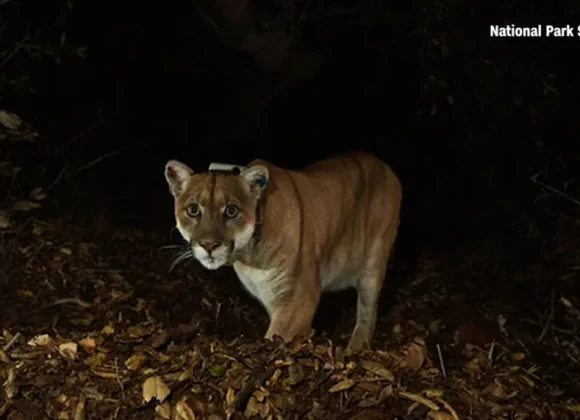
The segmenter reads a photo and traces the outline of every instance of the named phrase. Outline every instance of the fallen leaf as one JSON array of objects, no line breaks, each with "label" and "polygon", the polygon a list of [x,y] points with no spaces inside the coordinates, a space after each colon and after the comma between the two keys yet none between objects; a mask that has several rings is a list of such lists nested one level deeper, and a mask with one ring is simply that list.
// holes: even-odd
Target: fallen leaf
[{"label": "fallen leaf", "polygon": [[180,382],[182,382],[192,377],[193,375],[193,366],[187,366],[179,376],[177,380]]},{"label": "fallen leaf", "polygon": [[170,404],[166,402],[159,405],[155,407],[155,411],[158,416],[165,420],[169,420],[171,419],[171,415],[172,409],[171,404]]},{"label": "fallen leaf", "polygon": [[16,372],[14,368],[9,368],[7,378],[3,384],[6,397],[10,400],[14,398],[18,393],[18,386],[16,382]]},{"label": "fallen leaf", "polygon": [[394,374],[389,370],[383,366],[379,363],[373,361],[367,360],[361,360],[361,365],[364,369],[373,374],[379,376],[392,382],[396,381],[395,380]]},{"label": "fallen leaf", "polygon": [[209,370],[211,376],[216,377],[220,377],[225,373],[226,369],[223,365],[215,364],[217,365],[212,365]]},{"label": "fallen leaf", "polygon": [[406,354],[404,359],[401,364],[401,367],[408,367],[414,371],[418,371],[423,365],[425,361],[426,357],[426,349],[425,342],[421,337],[417,337],[407,346],[406,350]]},{"label": "fallen leaf", "polygon": [[78,342],[81,347],[87,352],[89,352],[93,351],[96,347],[96,342],[94,338],[87,337],[82,339]]},{"label": "fallen leaf", "polygon": [[131,371],[136,371],[140,369],[144,364],[147,360],[147,355],[143,353],[139,352],[135,353],[128,358],[124,363],[126,368]]},{"label": "fallen leaf", "polygon": [[413,393],[402,391],[398,392],[398,396],[415,402],[423,405],[434,411],[438,411],[439,407],[434,402],[429,399]]},{"label": "fallen leaf", "polygon": [[40,204],[35,202],[26,200],[22,200],[15,203],[13,207],[14,211],[18,211],[25,212],[40,208],[42,207]]},{"label": "fallen leaf", "polygon": [[428,398],[432,398],[441,397],[444,395],[444,391],[440,389],[427,389],[423,391],[424,395]]},{"label": "fallen leaf", "polygon": [[60,253],[61,253],[68,256],[72,255],[72,250],[68,248],[64,248],[64,247],[60,249]]},{"label": "fallen leaf", "polygon": [[10,227],[10,220],[11,216],[9,212],[5,210],[0,210],[0,228],[3,229]]},{"label": "fallen leaf", "polygon": [[85,415],[86,397],[82,396],[76,405],[73,415],[73,420],[83,420],[85,419]]},{"label": "fallen leaf", "polygon": [[428,414],[428,418],[435,420],[455,420],[454,416],[448,413],[440,411],[435,411],[431,410]]},{"label": "fallen leaf", "polygon": [[355,385],[355,381],[351,379],[346,379],[340,382],[339,382],[331,387],[329,390],[330,393],[334,393],[342,391],[345,391],[351,388]]},{"label": "fallen leaf", "polygon": [[103,327],[101,331],[104,335],[112,335],[115,333],[115,329],[112,323],[109,323]]},{"label": "fallen leaf", "polygon": [[78,350],[78,346],[76,342],[67,342],[59,345],[58,348],[59,354],[64,358],[68,360],[75,361]]},{"label": "fallen leaf", "polygon": [[248,401],[248,402],[245,409],[244,414],[246,418],[251,418],[259,414],[261,406],[261,405],[253,395]]},{"label": "fallen leaf", "polygon": [[131,326],[127,328],[127,332],[129,336],[130,337],[136,339],[141,338],[150,334],[151,334],[152,330],[152,325],[134,325],[136,326]]},{"label": "fallen leaf", "polygon": [[161,402],[165,401],[171,392],[169,388],[163,381],[159,376],[148,377],[145,381],[144,380],[142,394],[144,401],[148,403],[154,398]]},{"label": "fallen leaf", "polygon": [[13,130],[17,129],[23,122],[16,114],[8,112],[4,110],[0,110],[0,124],[6,128]]},{"label": "fallen leaf", "polygon": [[54,340],[47,334],[42,334],[40,335],[34,336],[33,338],[29,340],[27,344],[34,347],[37,346],[46,346],[54,344]]},{"label": "fallen leaf", "polygon": [[270,387],[274,386],[276,384],[282,373],[281,369],[276,369],[272,376],[270,378],[267,382],[267,386]]},{"label": "fallen leaf", "polygon": [[226,393],[225,401],[227,406],[232,406],[233,403],[235,398],[235,393],[233,388],[231,387],[229,387]]},{"label": "fallen leaf", "polygon": [[298,363],[297,363],[290,365],[288,369],[288,376],[287,383],[292,386],[298,384],[303,381],[304,377],[304,370],[302,364]]},{"label": "fallen leaf", "polygon": [[185,399],[181,399],[176,405],[175,408],[176,416],[176,420],[194,420],[197,418],[196,417],[193,411],[190,406],[186,403]]},{"label": "fallen leaf", "polygon": [[44,200],[47,196],[47,195],[45,191],[42,187],[36,187],[38,188],[34,188],[30,193],[29,196],[32,200],[39,201]]}]

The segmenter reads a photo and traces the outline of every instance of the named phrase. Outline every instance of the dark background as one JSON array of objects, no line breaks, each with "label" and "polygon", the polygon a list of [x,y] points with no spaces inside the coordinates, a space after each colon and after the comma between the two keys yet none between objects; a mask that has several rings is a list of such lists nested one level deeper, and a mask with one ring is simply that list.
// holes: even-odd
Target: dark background
[{"label": "dark background", "polygon": [[[70,47],[87,46],[86,60],[63,52],[61,60],[35,59],[20,51],[1,68],[10,77],[26,69],[28,94],[5,87],[1,105],[26,117],[43,136],[43,175],[50,179],[67,168],[58,186],[63,193],[56,211],[69,211],[81,218],[167,229],[172,224],[171,205],[162,172],[166,160],[173,158],[187,162],[198,172],[214,161],[243,164],[259,156],[282,166],[298,167],[349,149],[367,150],[388,162],[401,177],[404,188],[404,236],[411,244],[451,245],[506,226],[520,211],[518,205],[532,206],[534,188],[528,177],[545,169],[558,183],[574,176],[577,154],[578,106],[574,57],[578,49],[578,39],[489,39],[489,24],[574,23],[575,11],[566,5],[475,5],[451,2],[446,8],[422,1],[387,5],[362,2],[355,13],[326,15],[326,10],[349,9],[349,4],[292,3],[319,16],[302,23],[300,49],[323,55],[325,62],[311,80],[299,82],[267,101],[266,85],[281,78],[279,73],[261,69],[251,58],[222,44],[202,23],[191,2],[151,3],[78,1],[68,7],[63,1],[20,2],[0,7],[6,27],[3,48],[18,45],[24,32],[34,42],[58,45],[63,31]],[[84,165],[105,156],[101,162],[83,170]]]}]

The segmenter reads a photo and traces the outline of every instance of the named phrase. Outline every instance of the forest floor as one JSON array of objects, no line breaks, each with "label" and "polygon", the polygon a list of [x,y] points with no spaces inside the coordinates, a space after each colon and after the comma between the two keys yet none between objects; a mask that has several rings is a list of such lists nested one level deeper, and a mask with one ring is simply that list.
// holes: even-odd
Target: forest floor
[{"label": "forest floor", "polygon": [[[210,274],[191,261],[168,274],[171,257],[156,251],[168,241],[163,235],[146,229],[80,224],[68,215],[51,215],[49,189],[33,189],[26,196],[8,197],[0,216],[0,316],[2,331],[0,338],[0,416],[12,419],[68,419],[219,418],[257,418],[498,419],[578,418],[580,411],[579,385],[580,381],[580,302],[573,286],[580,274],[580,234],[578,224],[546,213],[546,209],[534,208],[501,235],[491,234],[480,241],[451,250],[422,249],[414,272],[403,273],[402,285],[390,293],[378,323],[372,351],[353,354],[344,350],[354,319],[353,299],[329,296],[321,311],[336,322],[318,322],[315,334],[308,340],[287,344],[262,340],[269,319],[259,303],[248,296],[228,268]],[[32,132],[12,114],[1,111],[3,145],[31,148]],[[6,163],[2,169],[14,179],[19,170]]]}]

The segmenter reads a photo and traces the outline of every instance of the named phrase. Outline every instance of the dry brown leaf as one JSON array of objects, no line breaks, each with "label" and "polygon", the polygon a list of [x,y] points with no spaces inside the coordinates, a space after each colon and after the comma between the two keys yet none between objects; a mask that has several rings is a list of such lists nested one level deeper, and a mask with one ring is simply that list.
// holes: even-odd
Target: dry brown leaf
[{"label": "dry brown leaf", "polygon": [[43,207],[39,204],[39,203],[27,200],[22,200],[15,203],[14,203],[13,207],[14,211],[26,212],[29,211]]},{"label": "dry brown leaf", "polygon": [[231,387],[229,387],[226,394],[225,401],[226,399],[226,404],[227,406],[231,406],[233,404],[235,397],[235,393],[233,388]]},{"label": "dry brown leaf", "polygon": [[0,110],[0,124],[6,128],[13,130],[15,130],[23,124],[23,121],[16,114],[8,112],[4,110]]},{"label": "dry brown leaf", "polygon": [[187,366],[179,376],[177,380],[180,382],[182,382],[192,377],[193,375],[193,366]]},{"label": "dry brown leaf", "polygon": [[103,327],[101,331],[104,335],[109,336],[107,335],[112,335],[115,333],[115,329],[112,323],[109,323]]},{"label": "dry brown leaf", "polygon": [[254,416],[258,415],[260,411],[261,405],[253,395],[249,400],[247,404],[245,409],[244,414],[247,418],[251,418]]},{"label": "dry brown leaf", "polygon": [[1,348],[0,349],[0,361],[7,364],[11,362],[11,360],[7,353]]},{"label": "dry brown leaf", "polygon": [[170,420],[171,418],[172,409],[171,404],[170,404],[166,402],[161,404],[160,404],[155,407],[155,411],[158,416],[165,420]]},{"label": "dry brown leaf", "polygon": [[399,396],[412,401],[423,405],[434,411],[438,411],[439,407],[434,402],[427,398],[423,397],[420,395],[408,392],[403,391],[399,391],[398,396]]},{"label": "dry brown leaf", "polygon": [[65,342],[67,343],[63,343],[58,346],[58,351],[61,356],[65,359],[73,361],[76,359],[77,354],[78,350],[78,346],[76,342]]},{"label": "dry brown leaf", "polygon": [[196,418],[194,412],[191,408],[186,402],[185,399],[181,399],[175,406],[176,420],[195,420]]},{"label": "dry brown leaf", "polygon": [[408,367],[414,371],[418,371],[423,365],[426,359],[426,349],[425,342],[421,337],[417,337],[407,346],[406,350],[406,354],[404,359],[401,364],[402,367]]},{"label": "dry brown leaf", "polygon": [[272,376],[270,378],[267,382],[267,385],[270,387],[274,386],[276,384],[282,373],[281,369],[276,369]]},{"label": "dry brown leaf", "polygon": [[351,379],[346,379],[340,382],[339,382],[331,387],[329,390],[330,393],[334,393],[338,392],[345,391],[351,388],[355,385],[355,381]]},{"label": "dry brown leaf", "polygon": [[137,325],[128,327],[127,330],[129,337],[137,339],[151,334],[154,327],[154,326],[150,324],[149,325],[143,324],[145,325]]},{"label": "dry brown leaf", "polygon": [[11,215],[8,211],[4,210],[0,210],[0,229],[5,229],[11,226],[10,222],[11,216]]},{"label": "dry brown leaf", "polygon": [[159,376],[148,377],[145,381],[144,380],[142,394],[144,401],[148,403],[154,398],[161,402],[164,402],[171,392],[169,388]]},{"label": "dry brown leaf", "polygon": [[43,200],[47,197],[47,193],[45,191],[42,187],[37,187],[30,191],[29,196],[32,200],[39,201]]},{"label": "dry brown leaf", "polygon": [[14,398],[18,393],[18,386],[16,382],[16,372],[14,368],[10,368],[6,379],[3,385],[6,397],[10,400]]},{"label": "dry brown leaf", "polygon": [[454,416],[448,413],[440,411],[435,411],[431,410],[428,414],[428,418],[435,420],[455,420]]},{"label": "dry brown leaf", "polygon": [[131,371],[136,371],[140,369],[144,364],[147,360],[147,355],[143,353],[139,352],[135,353],[128,358],[124,363],[126,368]]},{"label": "dry brown leaf", "polygon": [[64,247],[59,250],[61,254],[69,256],[72,255],[72,250],[69,248]]},{"label": "dry brown leaf", "polygon": [[428,398],[434,398],[441,397],[444,395],[444,391],[440,389],[427,389],[423,391],[423,394]]},{"label": "dry brown leaf", "polygon": [[82,347],[84,351],[88,352],[92,352],[96,347],[96,343],[95,339],[90,337],[87,337],[82,339],[78,342],[81,347]]},{"label": "dry brown leaf", "polygon": [[34,347],[39,346],[49,346],[54,344],[54,340],[47,334],[42,334],[35,336],[29,340],[27,344]]},{"label": "dry brown leaf", "polygon": [[443,405],[451,415],[454,420],[460,420],[460,419],[455,409],[447,402],[441,398],[436,398],[436,401]]},{"label": "dry brown leaf", "polygon": [[73,420],[84,420],[85,418],[85,413],[86,399],[83,395],[79,400],[74,409],[73,418]]},{"label": "dry brown leaf", "polygon": [[290,365],[288,369],[288,376],[287,383],[292,386],[296,385],[303,381],[304,377],[304,370],[301,364],[300,363],[297,363]]},{"label": "dry brown leaf", "polygon": [[380,377],[388,380],[394,383],[395,379],[394,374],[388,369],[379,363],[373,361],[367,360],[361,360],[360,362],[362,367],[366,370]]}]

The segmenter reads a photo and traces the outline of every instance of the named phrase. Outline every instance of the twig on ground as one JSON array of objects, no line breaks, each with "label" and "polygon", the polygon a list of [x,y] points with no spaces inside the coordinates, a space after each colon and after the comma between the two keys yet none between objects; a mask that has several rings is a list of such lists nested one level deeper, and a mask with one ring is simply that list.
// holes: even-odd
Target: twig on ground
[{"label": "twig on ground", "polygon": [[93,306],[93,305],[78,298],[75,297],[71,298],[63,298],[42,306],[29,312],[28,315],[34,314],[36,313],[52,307],[61,305],[66,304],[75,304],[83,308],[89,308]]},{"label": "twig on ground", "polygon": [[493,362],[494,358],[494,353],[496,342],[497,341],[493,340],[490,347],[488,354],[488,359],[490,362],[490,366]]},{"label": "twig on ground", "polygon": [[21,336],[21,332],[17,332],[8,343],[4,346],[2,350],[7,353],[10,349],[17,341]]},{"label": "twig on ground", "polygon": [[439,344],[436,345],[439,360],[442,373],[444,378],[447,378],[447,375],[445,365],[443,359],[441,348]]},{"label": "twig on ground", "polygon": [[538,343],[542,342],[548,330],[548,329],[552,324],[553,319],[555,314],[555,288],[552,289],[550,304],[550,311],[547,319],[544,325],[541,333],[537,340]]},{"label": "twig on ground", "polygon": [[59,299],[47,305],[47,307],[60,306],[58,305],[73,303],[71,304],[75,304],[84,308],[89,308],[93,305],[89,303],[82,300],[78,298],[74,297],[75,298],[65,298]]},{"label": "twig on ground", "polygon": [[[530,180],[534,183],[559,196],[566,199],[571,202],[579,206],[580,206],[580,201],[572,197],[564,192],[557,189],[543,182],[538,180],[538,176],[542,174],[542,172],[540,172],[530,177]],[[540,195],[536,201],[540,198],[544,197]]]},{"label": "twig on ground", "polygon": [[125,401],[125,396],[124,387],[119,375],[118,360],[118,359],[116,356],[114,360],[115,374],[116,380],[119,386],[121,392],[122,400]]}]

